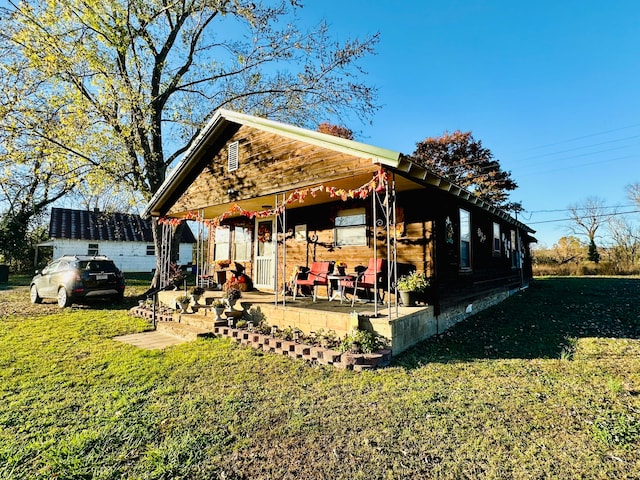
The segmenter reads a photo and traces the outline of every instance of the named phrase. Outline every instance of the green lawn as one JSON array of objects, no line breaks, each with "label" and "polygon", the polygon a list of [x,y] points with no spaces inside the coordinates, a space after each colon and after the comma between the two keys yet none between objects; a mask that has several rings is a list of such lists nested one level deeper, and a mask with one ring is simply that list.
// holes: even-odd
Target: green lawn
[{"label": "green lawn", "polygon": [[[0,293],[0,376],[0,479],[17,478],[142,478],[298,479],[553,478],[640,478],[640,278],[551,278],[537,280],[529,290],[457,326],[440,338],[427,341],[395,359],[390,369],[358,373],[311,365],[237,346],[226,339],[205,339],[160,351],[144,351],[111,340],[112,336],[148,329],[146,322],[128,316],[126,310],[99,305],[59,310],[53,303],[29,308],[26,287],[9,287]],[[129,288],[130,295],[144,287]]]}]

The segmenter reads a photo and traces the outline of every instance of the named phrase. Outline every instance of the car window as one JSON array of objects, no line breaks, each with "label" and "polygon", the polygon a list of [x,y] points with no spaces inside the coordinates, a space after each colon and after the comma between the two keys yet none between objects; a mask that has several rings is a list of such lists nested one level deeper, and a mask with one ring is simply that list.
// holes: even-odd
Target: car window
[{"label": "car window", "polygon": [[61,261],[58,265],[55,270],[55,272],[60,272],[65,271],[69,269],[69,263],[65,261]]},{"label": "car window", "polygon": [[78,269],[93,272],[114,272],[117,270],[114,263],[110,261],[94,260],[88,261],[82,261],[78,263]]},{"label": "car window", "polygon": [[48,274],[54,272],[58,265],[59,265],[59,261],[56,261],[51,263],[44,268],[41,273],[44,275],[44,274]]}]

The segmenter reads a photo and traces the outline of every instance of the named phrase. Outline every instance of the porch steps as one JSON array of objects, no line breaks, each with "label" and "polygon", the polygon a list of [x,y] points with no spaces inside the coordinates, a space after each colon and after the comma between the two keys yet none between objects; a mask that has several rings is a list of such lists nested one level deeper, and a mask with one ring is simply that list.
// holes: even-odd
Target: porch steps
[{"label": "porch steps", "polygon": [[174,337],[190,341],[195,340],[200,337],[210,336],[212,333],[210,329],[208,329],[184,323],[171,321],[160,321],[156,323],[157,331]]}]

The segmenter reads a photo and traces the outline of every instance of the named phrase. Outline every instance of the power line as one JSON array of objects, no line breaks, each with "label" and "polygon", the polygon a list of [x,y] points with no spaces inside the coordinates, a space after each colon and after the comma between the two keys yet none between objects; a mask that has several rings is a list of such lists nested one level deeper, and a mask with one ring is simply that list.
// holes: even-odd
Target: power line
[{"label": "power line", "polygon": [[564,144],[583,139],[602,135],[614,132],[637,127],[640,126],[639,124],[632,125],[621,127],[614,129],[594,133],[576,137],[548,144],[532,147],[531,147],[522,151],[530,151],[545,148],[552,146]]},{"label": "power line", "polygon": [[[526,211],[531,214],[538,213],[546,213],[561,212],[570,211],[569,207],[562,209],[554,209],[546,210]],[[603,209],[618,208],[623,208],[634,207],[637,205],[634,202],[634,204],[622,205],[602,206],[597,207]],[[577,210],[587,210],[591,207],[578,207]]]},{"label": "power line", "polygon": [[[537,159],[535,158],[546,157],[561,154],[583,149],[617,142],[622,141],[640,138],[640,135],[633,135],[633,136],[621,138],[619,139],[609,140],[592,144],[581,146],[576,147],[568,149],[551,152],[543,153],[529,157],[526,157],[521,160]],[[616,147],[616,149],[623,148],[625,147]]]},{"label": "power line", "polygon": [[[566,218],[562,219],[558,219],[542,221],[534,222],[527,222],[528,225],[542,224],[549,223],[557,223],[562,222],[573,221],[573,218]],[[640,213],[640,210],[634,210],[632,211],[615,213],[590,216],[590,218],[608,217],[612,217],[622,215],[634,213]]]}]

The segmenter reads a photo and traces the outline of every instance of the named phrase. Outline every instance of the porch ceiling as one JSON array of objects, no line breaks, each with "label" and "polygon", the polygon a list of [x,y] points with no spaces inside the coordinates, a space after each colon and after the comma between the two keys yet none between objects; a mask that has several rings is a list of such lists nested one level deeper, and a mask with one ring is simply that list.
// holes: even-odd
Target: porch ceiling
[{"label": "porch ceiling", "polygon": [[[201,210],[204,214],[204,219],[216,218],[225,213],[230,212],[235,204],[244,210],[254,212],[259,212],[272,209],[282,204],[283,200],[289,198],[290,194],[301,191],[309,192],[319,187],[331,186],[337,189],[352,190],[360,187],[370,181],[373,173],[369,173],[342,178],[332,181],[302,186],[296,185],[277,193],[272,193],[252,198],[240,198],[213,205],[202,204]],[[296,200],[286,205],[287,210],[337,201],[327,192],[318,188],[313,194],[308,193],[302,202]],[[178,217],[186,215],[189,210],[172,211],[171,214]],[[231,214],[229,219],[240,214]]]}]

